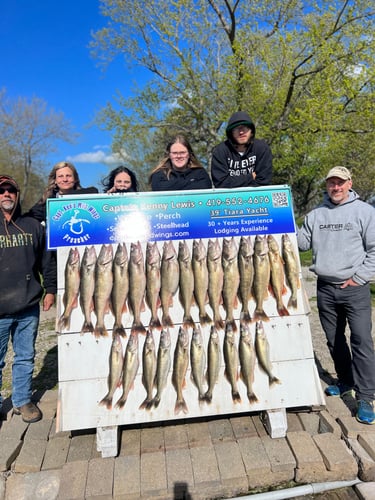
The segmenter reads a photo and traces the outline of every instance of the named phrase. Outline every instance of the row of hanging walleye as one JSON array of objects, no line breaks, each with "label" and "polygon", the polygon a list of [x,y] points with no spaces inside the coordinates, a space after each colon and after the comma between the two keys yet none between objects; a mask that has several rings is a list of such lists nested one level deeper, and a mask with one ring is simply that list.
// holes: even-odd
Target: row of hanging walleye
[{"label": "row of hanging walleye", "polygon": [[[207,356],[200,325],[196,325],[191,336],[190,349],[188,328],[180,327],[174,350],[171,381],[176,393],[175,414],[190,412],[182,391],[186,386],[186,374],[190,362],[192,382],[197,389],[198,402],[212,403],[214,387],[218,383],[222,354],[223,354],[225,366],[224,374],[229,384],[233,403],[242,403],[238,383],[239,378],[245,385],[248,399],[251,404],[259,401],[253,389],[256,360],[263,371],[267,374],[269,387],[282,382],[273,374],[268,342],[262,321],[256,321],[254,342],[248,323],[240,321],[240,334],[238,342],[231,323],[227,323],[222,347],[220,346],[219,331],[212,325],[207,346]],[[138,408],[150,410],[159,406],[163,391],[167,387],[172,355],[171,338],[168,328],[162,328],[157,354],[152,330],[147,330],[142,352],[142,382],[147,396]],[[109,359],[108,392],[99,403],[111,411],[113,404],[113,397],[117,388],[122,385],[122,393],[114,407],[119,409],[123,408],[133,387],[140,364],[138,341],[138,334],[134,332],[129,336],[124,356],[120,334],[114,334]],[[141,394],[137,388],[136,395]],[[224,397],[220,392],[219,397]]]},{"label": "row of hanging walleye", "polygon": [[[80,333],[91,332],[97,337],[107,335],[104,319],[107,313],[112,312],[114,319],[113,332],[126,336],[122,315],[129,310],[133,316],[132,332],[145,333],[146,329],[140,319],[146,303],[151,313],[149,328],[174,327],[170,312],[177,291],[183,311],[182,326],[194,327],[191,311],[193,306],[197,306],[199,311],[199,321],[202,326],[213,323],[216,328],[223,329],[226,323],[232,324],[235,330],[234,311],[239,307],[238,298],[241,304],[240,319],[245,322],[270,320],[263,308],[263,303],[270,295],[274,297],[278,314],[283,317],[289,315],[288,309],[297,309],[297,292],[300,287],[298,258],[288,234],[283,234],[281,238],[281,251],[274,235],[263,236],[257,235],[253,244],[250,236],[240,238],[239,243],[234,237],[222,239],[222,246],[219,240],[208,240],[207,247],[202,239],[193,241],[191,252],[185,240],[179,242],[177,253],[173,241],[164,241],[161,255],[156,242],[147,242],[145,259],[140,242],[130,244],[129,255],[125,243],[119,243],[115,252],[111,244],[102,244],[98,257],[94,246],[86,246],[81,260],[78,248],[71,248],[65,266],[65,279],[63,301],[64,310],[58,322],[59,331],[69,330],[72,310],[80,305],[84,319]],[[290,297],[286,307],[282,298],[287,292],[286,283],[290,289]],[[252,298],[256,304],[252,318],[249,309],[249,303]],[[213,317],[205,310],[208,303],[211,308]],[[92,311],[96,316],[95,328],[92,321]],[[223,320],[220,309],[221,305],[226,313]],[[160,307],[162,311],[161,322],[158,315]]]}]

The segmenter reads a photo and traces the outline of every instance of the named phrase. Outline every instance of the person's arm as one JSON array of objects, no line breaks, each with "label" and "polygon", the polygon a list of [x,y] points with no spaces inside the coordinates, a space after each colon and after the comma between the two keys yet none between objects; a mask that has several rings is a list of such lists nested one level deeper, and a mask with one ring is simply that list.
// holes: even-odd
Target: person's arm
[{"label": "person's arm", "polygon": [[271,149],[265,141],[259,141],[258,143],[261,147],[258,153],[257,150],[257,158],[254,173],[254,178],[250,180],[249,186],[255,186],[253,187],[271,185],[272,181],[272,156]]},{"label": "person's arm", "polygon": [[308,217],[306,216],[304,220],[303,225],[299,229],[297,226],[297,239],[298,247],[300,251],[306,251],[311,249],[312,233],[312,228],[309,223]]},{"label": "person's arm", "polygon": [[162,171],[158,171],[151,175],[151,187],[152,191],[165,191],[172,190],[171,183],[170,181]]},{"label": "person's arm", "polygon": [[43,280],[43,285],[45,292],[43,300],[43,310],[46,311],[53,305],[55,300],[55,296],[57,292],[57,255],[56,251],[47,251],[46,247],[45,236],[45,232],[43,227],[41,225],[40,230],[40,244],[39,248],[42,253],[41,258],[41,272]]},{"label": "person's arm", "polygon": [[363,246],[366,253],[364,261],[356,271],[352,278],[356,284],[362,285],[368,282],[375,277],[375,213],[374,208],[370,206],[366,207],[364,214],[365,216],[362,222],[362,232]]},{"label": "person's arm", "polygon": [[192,184],[192,188],[195,189],[211,189],[212,187],[212,183],[209,175],[205,169],[203,168],[199,168],[197,169],[193,169],[194,173],[195,180]]},{"label": "person's arm", "polygon": [[243,179],[241,180],[232,176],[230,176],[227,161],[227,155],[225,155],[223,150],[224,144],[219,144],[213,151],[211,161],[211,172],[212,180],[214,187],[219,188],[232,188],[239,187],[243,186]]},{"label": "person's arm", "polygon": [[26,215],[35,219],[40,222],[45,222],[46,218],[46,204],[45,202],[41,203],[38,202],[32,207],[30,209],[25,215]]}]

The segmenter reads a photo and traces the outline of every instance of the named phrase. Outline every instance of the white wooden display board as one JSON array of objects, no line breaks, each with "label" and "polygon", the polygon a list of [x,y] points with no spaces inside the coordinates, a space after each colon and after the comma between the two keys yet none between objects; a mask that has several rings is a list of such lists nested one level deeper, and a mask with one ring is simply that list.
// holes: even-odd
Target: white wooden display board
[{"label": "white wooden display board", "polygon": [[[197,388],[191,379],[191,369],[190,364],[186,376],[186,385],[183,392],[189,413],[175,413],[176,392],[172,383],[173,359],[180,323],[170,328],[171,346],[170,354],[171,366],[167,384],[158,407],[147,410],[138,408],[146,397],[146,391],[142,383],[142,352],[146,336],[138,334],[139,369],[125,405],[121,410],[114,407],[123,392],[120,384],[113,396],[113,406],[110,410],[99,404],[108,391],[109,360],[112,341],[113,314],[109,313],[104,317],[109,336],[96,338],[92,333],[80,333],[83,322],[83,315],[79,306],[72,311],[70,330],[76,333],[61,333],[58,338],[59,360],[59,411],[58,422],[59,430],[68,430],[160,421],[284,408],[324,405],[324,399],[314,359],[308,315],[309,308],[300,274],[302,285],[298,291],[298,309],[289,316],[278,317],[275,299],[270,295],[264,303],[264,309],[270,318],[269,322],[263,321],[263,327],[268,340],[273,373],[282,383],[269,387],[268,376],[256,362],[253,389],[259,401],[252,403],[248,401],[246,386],[239,377],[238,384],[242,402],[232,402],[230,385],[224,374],[225,368],[223,353],[224,330],[219,330],[221,358],[221,366],[217,384],[214,389],[212,403],[199,401]],[[64,291],[64,271],[69,249],[63,248],[58,250],[59,276],[58,318],[64,310],[62,303]],[[129,312],[123,315],[123,323],[128,337],[121,339],[124,353],[130,334],[133,318]],[[176,293],[173,305],[173,318],[182,317],[183,311]],[[210,332],[210,325],[201,327],[206,355]],[[241,307],[240,302],[235,314],[238,330],[235,334],[238,346],[240,334],[239,316]],[[193,305],[191,311],[194,320],[199,324],[198,307]],[[153,330],[156,352],[159,344],[160,330]],[[148,324],[150,313],[148,309],[141,315],[144,325]],[[256,322],[248,325],[254,342]],[[255,302],[251,298],[249,308],[251,314],[255,307]],[[290,294],[289,289],[283,303],[288,304]],[[222,317],[226,318],[224,308],[220,306]],[[212,316],[212,310],[207,303],[207,312]],[[96,316],[92,312],[93,324]],[[84,249],[79,247],[81,255]],[[191,328],[188,334],[191,340]]]}]

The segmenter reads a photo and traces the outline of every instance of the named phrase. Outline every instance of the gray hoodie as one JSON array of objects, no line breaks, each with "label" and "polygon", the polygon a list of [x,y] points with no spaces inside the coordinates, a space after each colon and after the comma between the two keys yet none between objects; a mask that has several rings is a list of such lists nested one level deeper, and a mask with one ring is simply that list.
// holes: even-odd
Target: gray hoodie
[{"label": "gray hoodie", "polygon": [[310,268],[320,279],[332,283],[339,284],[350,278],[362,286],[375,276],[375,212],[372,206],[360,200],[358,194],[350,189],[348,201],[337,205],[332,203],[325,192],[323,203],[306,215],[304,222],[297,234],[298,246],[301,251],[312,249],[313,253],[313,262]]}]

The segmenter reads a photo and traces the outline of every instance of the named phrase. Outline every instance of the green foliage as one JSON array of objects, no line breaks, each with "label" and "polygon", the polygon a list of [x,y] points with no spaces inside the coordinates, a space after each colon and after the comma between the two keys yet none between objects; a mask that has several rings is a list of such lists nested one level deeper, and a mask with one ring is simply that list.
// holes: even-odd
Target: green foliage
[{"label": "green foliage", "polygon": [[148,138],[141,151],[150,168],[154,167],[169,133],[176,130],[185,132],[201,160],[208,166],[212,147],[222,139],[225,122],[232,112],[243,108],[250,113],[257,128],[257,136],[265,138],[271,146],[274,158],[274,184],[288,184],[292,186],[297,214],[303,213],[320,199],[324,174],[334,165],[340,164],[356,170],[355,182],[366,199],[375,191],[363,180],[375,177],[375,158],[374,143],[375,124],[373,117],[375,70],[373,65],[375,44],[374,13],[371,0],[348,1],[343,4],[337,1],[308,2],[272,0],[262,2],[207,0],[182,1],[152,0],[133,3],[119,0],[102,0],[102,13],[108,20],[107,25],[95,33],[92,43],[93,53],[104,65],[121,56],[130,67],[142,68],[150,79],[142,89],[134,88],[134,96],[130,99],[118,98],[116,110],[111,103],[98,118],[104,127],[114,132],[114,147],[128,152],[130,158],[134,155],[132,145],[140,130],[147,131]]}]

